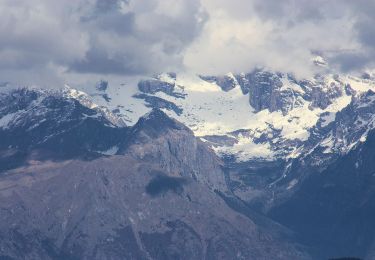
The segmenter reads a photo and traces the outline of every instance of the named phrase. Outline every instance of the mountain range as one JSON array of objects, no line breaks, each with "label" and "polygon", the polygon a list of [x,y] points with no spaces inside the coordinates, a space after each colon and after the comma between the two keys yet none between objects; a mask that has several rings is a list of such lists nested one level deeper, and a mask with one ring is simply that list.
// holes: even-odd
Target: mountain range
[{"label": "mountain range", "polygon": [[255,68],[252,72],[212,76],[166,73],[150,77],[138,77],[58,88],[22,87],[3,82],[0,88],[0,255],[2,259],[297,259],[324,259],[349,256],[370,259],[375,257],[374,159],[375,139],[374,125],[375,97],[375,78],[370,72],[359,76],[324,73],[309,79],[298,79],[291,74]]}]

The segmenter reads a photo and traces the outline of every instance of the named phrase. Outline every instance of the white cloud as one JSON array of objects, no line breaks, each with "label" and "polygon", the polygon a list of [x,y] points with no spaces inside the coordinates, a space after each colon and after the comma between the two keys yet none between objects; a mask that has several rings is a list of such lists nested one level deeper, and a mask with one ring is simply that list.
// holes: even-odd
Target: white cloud
[{"label": "white cloud", "polygon": [[374,65],[375,55],[374,17],[375,5],[372,0],[334,0],[330,1],[320,0],[313,1],[301,0],[230,0],[79,0],[75,1],[39,0],[0,0],[0,81],[14,80],[31,81],[43,81],[43,77],[52,80],[59,77],[61,81],[73,74],[123,75],[140,74],[151,74],[163,71],[189,70],[204,74],[220,74],[230,72],[247,72],[257,66],[266,67],[275,70],[292,72],[302,76],[310,75],[316,71],[310,61],[312,51],[324,52],[336,69],[349,70],[363,69]]},{"label": "white cloud", "polygon": [[[245,1],[237,0],[229,2],[207,0],[203,0],[210,18],[206,24],[201,35],[187,50],[184,58],[184,62],[187,68],[195,70],[201,73],[207,73],[212,74],[229,72],[227,71],[244,72],[248,71],[257,66],[266,67],[275,70],[293,72],[298,75],[307,76],[316,72],[310,61],[312,51],[326,51],[359,48],[358,44],[353,36],[353,28],[354,20],[348,16],[338,17],[337,16],[313,19],[302,19],[297,6],[290,5],[289,10],[289,16],[275,16],[266,18],[258,13],[257,5],[258,1]],[[323,7],[321,11],[326,11]]]}]

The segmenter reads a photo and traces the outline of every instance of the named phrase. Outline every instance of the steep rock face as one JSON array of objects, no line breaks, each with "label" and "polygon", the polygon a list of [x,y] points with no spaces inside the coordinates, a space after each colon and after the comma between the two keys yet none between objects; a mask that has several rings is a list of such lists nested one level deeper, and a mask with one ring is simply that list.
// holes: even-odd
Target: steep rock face
[{"label": "steep rock face", "polygon": [[148,80],[143,80],[138,83],[138,87],[141,92],[153,94],[160,91],[164,92],[168,94],[172,94],[174,89],[174,85],[169,83],[158,81],[160,80],[155,79],[152,79]]},{"label": "steep rock face", "polygon": [[206,146],[203,142],[196,138],[191,130],[182,124],[173,119],[169,118],[165,113],[157,109],[153,109],[150,113],[141,118],[137,124],[132,128],[126,141],[118,152],[129,154],[143,160],[158,163],[161,168],[178,175],[181,174],[186,177],[191,177],[200,181],[215,189],[222,191],[226,191],[226,185],[222,168],[222,163],[214,154],[212,150]]},{"label": "steep rock face", "polygon": [[[281,111],[285,114],[292,109],[303,105],[305,101],[311,102],[311,107],[325,109],[331,104],[333,100],[343,95],[344,83],[340,81],[338,77],[335,77],[335,81],[327,82],[325,78],[321,76],[316,76],[314,80],[305,80],[297,81],[292,75],[279,73],[275,73],[259,70],[253,71],[255,72],[237,76],[241,86],[245,93],[249,92],[250,104],[257,112],[267,108],[270,112],[277,111]],[[287,80],[288,84],[294,84],[295,88],[285,87],[286,81]]]},{"label": "steep rock face", "polygon": [[283,85],[278,76],[271,73],[264,72],[262,73],[256,72],[248,75],[250,86],[249,90],[250,104],[257,112],[264,109],[268,109],[272,112],[277,110],[281,107],[279,106],[282,102],[282,99],[280,97],[280,92],[278,91]]},{"label": "steep rock face", "polygon": [[222,88],[223,91],[229,91],[240,85],[243,95],[249,94],[249,102],[256,112],[266,109],[271,112],[278,111],[282,111],[285,113],[291,109],[294,104],[295,99],[294,92],[290,89],[282,89],[283,85],[282,79],[283,75],[261,70],[255,70],[254,72],[234,75],[230,73],[230,74],[223,76],[201,76],[201,78],[209,82],[215,83]]},{"label": "steep rock face", "polygon": [[311,96],[312,102],[311,106],[313,107],[317,107],[323,109],[327,108],[331,103],[332,105],[332,100],[341,96],[342,96],[343,92],[343,88],[335,83],[331,83],[330,87],[325,89],[324,85],[312,86],[311,91]]},{"label": "steep rock face", "polygon": [[[347,87],[344,82],[340,79],[338,75],[334,75],[332,80],[327,80],[324,76],[320,75],[315,76],[315,78],[310,80],[305,79],[299,81],[289,74],[276,73],[260,70],[256,70],[253,72],[245,74],[240,74],[235,76],[242,89],[244,94],[250,93],[250,104],[257,112],[267,108],[270,112],[277,111],[281,111],[285,114],[286,113],[295,107],[301,106],[305,102],[311,102],[310,107],[315,108],[325,109],[331,104],[333,100],[343,95]],[[286,87],[285,84],[294,84],[295,88]]]},{"label": "steep rock face", "polygon": [[346,93],[345,89],[346,89],[345,83],[340,80],[339,76],[334,75],[332,80],[328,81],[321,75],[317,75],[313,80],[302,80],[296,83],[300,85],[304,89],[305,93],[303,97],[307,101],[311,102],[310,107],[315,108],[325,109],[332,104],[332,101]]},{"label": "steep rock face", "polygon": [[105,92],[107,90],[108,86],[108,81],[100,80],[102,81],[100,81],[97,83],[96,88],[98,91]]},{"label": "steep rock face", "polygon": [[162,74],[150,79],[148,79],[142,80],[138,82],[138,89],[142,92],[148,94],[154,94],[158,92],[162,92],[168,95],[178,98],[184,98],[184,95],[175,91],[176,84],[175,83],[176,78],[176,74],[172,73],[165,73],[167,74]]},{"label": "steep rock face", "polygon": [[216,85],[220,86],[223,91],[229,91],[233,89],[237,86],[239,85],[239,84],[235,76],[231,73],[228,74],[223,76],[200,76],[200,78],[208,82],[218,84]]},{"label": "steep rock face", "polygon": [[133,97],[139,99],[144,100],[146,106],[150,108],[165,109],[173,112],[177,115],[181,115],[184,110],[174,103],[163,98],[155,96],[158,92],[161,92],[175,98],[185,98],[185,95],[181,93],[176,91],[176,84],[175,82],[176,78],[176,74],[172,73],[166,73],[168,74],[163,74],[150,79],[142,80],[138,82],[138,89],[141,93],[134,94]]}]

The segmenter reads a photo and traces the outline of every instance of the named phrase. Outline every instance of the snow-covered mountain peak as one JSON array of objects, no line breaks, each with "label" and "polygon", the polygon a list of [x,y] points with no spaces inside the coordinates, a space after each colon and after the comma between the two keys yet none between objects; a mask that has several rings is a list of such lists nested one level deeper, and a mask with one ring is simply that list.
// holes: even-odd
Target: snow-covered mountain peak
[{"label": "snow-covered mountain peak", "polygon": [[[231,73],[220,76],[203,76],[187,74],[165,73],[151,77],[134,77],[111,81],[102,80],[94,85],[74,86],[67,85],[60,92],[65,98],[77,100],[80,104],[101,114],[116,126],[134,125],[140,117],[154,109],[159,109],[187,126],[213,148],[221,156],[226,157],[230,156],[239,161],[244,161],[257,159],[268,160],[294,158],[298,157],[308,149],[327,138],[323,132],[338,120],[337,115],[356,100],[364,106],[369,106],[371,102],[366,102],[364,96],[375,90],[375,82],[370,78],[362,78],[345,75],[322,74],[310,79],[296,79],[292,74],[267,71],[258,69],[248,73],[235,74]],[[361,109],[361,105],[356,104],[356,109]],[[316,133],[321,133],[318,138]]]},{"label": "snow-covered mountain peak", "polygon": [[349,105],[354,97],[359,96],[368,90],[375,89],[373,81],[352,76],[327,74],[304,80],[298,80],[293,75],[285,73],[276,73],[259,69],[249,73],[235,74],[231,73],[221,76],[201,76],[185,74],[165,73],[153,77],[133,79],[128,82],[125,80],[120,83],[108,82],[104,91],[99,91],[94,87],[83,89],[99,107],[108,107],[115,115],[124,119],[128,125],[134,124],[140,117],[148,112],[153,108],[161,109],[167,114],[188,126],[198,136],[213,147],[218,154],[222,156],[230,155],[241,161],[253,159],[262,159],[273,160],[279,158],[298,157],[304,150],[304,145],[312,140],[311,131],[316,128],[325,128],[336,118],[336,114]]},{"label": "snow-covered mountain peak", "polygon": [[[91,96],[84,92],[73,88],[66,84],[62,90],[62,95],[67,98],[71,98],[76,100],[82,104],[84,106],[90,109],[96,110],[97,112],[102,114],[105,117],[114,125],[122,127],[127,125],[126,124],[122,118],[116,115],[105,106],[100,106],[94,102]],[[105,88],[100,88],[99,91],[105,91]],[[102,81],[101,84],[103,83]]]},{"label": "snow-covered mountain peak", "polygon": [[78,102],[90,112],[89,114],[82,110],[79,117],[91,117],[104,118],[109,125],[114,126],[124,126],[123,120],[115,115],[105,107],[100,107],[91,100],[90,96],[83,92],[67,86],[60,90],[39,88],[35,86],[21,88],[10,85],[8,89],[3,89],[0,93],[0,129],[4,129],[21,127],[22,128],[26,127],[30,130],[49,120],[55,121],[56,125],[70,121],[73,117],[78,116],[77,111],[78,108],[76,103]]},{"label": "snow-covered mountain peak", "polygon": [[63,88],[62,92],[65,97],[74,99],[78,101],[83,105],[91,109],[97,108],[98,106],[98,105],[94,103],[89,95],[82,91],[80,91],[69,86],[70,85],[65,84],[64,88]]}]

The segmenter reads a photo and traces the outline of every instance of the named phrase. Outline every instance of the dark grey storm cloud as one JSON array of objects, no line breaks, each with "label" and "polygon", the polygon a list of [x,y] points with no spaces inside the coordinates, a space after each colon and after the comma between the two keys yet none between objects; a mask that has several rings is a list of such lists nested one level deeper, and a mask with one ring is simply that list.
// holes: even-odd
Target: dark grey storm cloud
[{"label": "dark grey storm cloud", "polygon": [[163,5],[160,1],[148,0],[137,3],[121,1],[108,1],[98,0],[94,9],[81,18],[80,26],[87,34],[89,38],[89,48],[84,58],[69,64],[69,69],[78,72],[128,74],[153,73],[181,66],[182,52],[199,34],[206,19],[205,13],[201,11],[199,1],[194,0],[188,1],[164,1]]},{"label": "dark grey storm cloud", "polygon": [[336,56],[333,56],[333,61],[338,65],[341,70],[348,72],[353,70],[364,69],[367,67],[371,67],[372,68],[375,64],[375,15],[375,2],[373,1],[360,0],[356,1],[349,1],[349,0],[345,2],[347,3],[352,14],[352,19],[354,19],[353,33],[353,37],[357,39],[359,45],[357,49],[341,53]]},{"label": "dark grey storm cloud", "polygon": [[140,1],[110,0],[79,0],[75,1],[35,0],[24,1],[16,0],[0,0],[0,69],[7,70],[22,70],[39,68],[56,67],[67,72],[88,73],[119,74],[152,73],[161,70],[181,66],[183,51],[200,33],[208,15],[203,11],[198,0],[183,1],[179,0],[144,0]]},{"label": "dark grey storm cloud", "polygon": [[4,78],[10,75],[27,79],[37,75],[41,81],[46,73],[50,79],[53,73],[62,78],[69,74],[116,74],[120,75],[147,74],[170,70],[188,69],[196,72],[221,73],[228,71],[245,71],[259,65],[281,70],[305,74],[313,70],[310,60],[312,52],[318,52],[325,56],[334,68],[346,72],[371,68],[375,65],[375,2],[371,0],[230,0],[78,0],[74,1],[50,0],[0,0],[0,77]]}]

